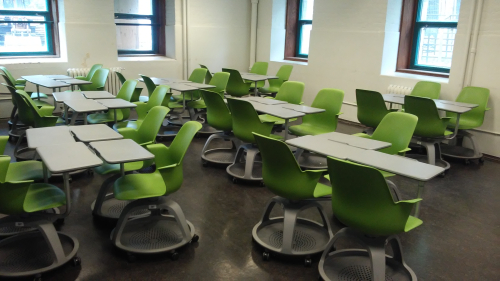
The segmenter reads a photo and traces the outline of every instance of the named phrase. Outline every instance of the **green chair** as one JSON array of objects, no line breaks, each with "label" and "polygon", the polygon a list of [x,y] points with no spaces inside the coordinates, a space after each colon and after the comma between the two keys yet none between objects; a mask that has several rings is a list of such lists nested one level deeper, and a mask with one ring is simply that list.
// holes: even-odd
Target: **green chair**
[{"label": "green chair", "polygon": [[209,84],[212,78],[212,74],[209,70],[208,67],[204,66],[206,65],[199,64],[201,68],[203,68],[207,70],[205,78],[205,84]]},{"label": "green chair", "polygon": [[[214,74],[209,84],[215,86],[215,88],[210,88],[209,91],[219,93],[223,97],[228,81],[230,74],[223,72],[219,72]],[[199,117],[206,114],[206,105],[204,100],[202,96],[197,100],[188,102],[187,105],[190,111],[191,120],[198,120]]]},{"label": "green chair", "polygon": [[[112,110],[108,110],[106,113],[102,113],[88,114],[87,119],[88,123],[93,124],[105,123],[124,120],[130,116],[130,109],[116,109]],[[127,80],[122,86],[119,91],[116,97],[122,99],[129,102],[134,92],[134,90],[138,82],[135,80]],[[94,77],[98,76],[99,69]],[[116,113],[116,119],[114,118]]]},{"label": "green chair", "polygon": [[2,66],[0,66],[0,70],[4,73],[1,75],[3,75],[13,84],[17,91],[18,90],[24,90],[26,85],[26,80],[21,78],[17,79],[15,79],[8,69],[6,67]]},{"label": "green chair", "polygon": [[[489,89],[478,87],[464,87],[455,101],[459,102],[479,105],[470,111],[460,115],[457,138],[450,141],[449,145],[441,144],[442,155],[453,158],[464,159],[466,164],[469,164],[471,159],[479,159],[480,162],[484,162],[483,156],[473,134],[468,131],[468,130],[480,127],[483,123],[485,114],[490,108],[487,107],[490,93]],[[448,127],[454,129],[456,124],[456,114],[447,112],[446,114],[449,119]],[[462,146],[464,138],[468,139],[472,147],[470,149]]]},{"label": "green chair", "polygon": [[420,82],[417,82],[412,91],[410,95],[413,96],[422,97],[426,97],[432,99],[439,99],[441,87],[441,84],[434,82],[422,81],[418,81]]},{"label": "green chair", "polygon": [[[264,260],[268,260],[271,252],[289,256],[300,256],[305,257],[305,266],[311,266],[310,256],[322,252],[333,236],[328,218],[322,207],[315,199],[331,195],[331,188],[318,182],[324,170],[302,171],[288,145],[278,140],[269,137],[254,133],[255,139],[262,157],[262,176],[266,187],[272,192],[277,195],[268,202],[262,218],[254,227],[252,233],[253,239],[265,249],[263,256]],[[298,217],[299,213],[309,208],[315,208],[319,212],[322,222],[321,224],[314,221]],[[285,216],[269,218],[271,213],[276,204],[283,208]],[[303,235],[307,236],[311,244],[306,247],[302,245]],[[280,234],[280,242],[276,243],[276,233]]]},{"label": "green chair", "polygon": [[[4,73],[0,73],[0,74],[4,79],[5,83],[16,90],[25,90],[25,86],[15,84],[15,81],[13,81]],[[40,98],[41,99],[46,99],[48,98],[47,94],[41,93],[38,94],[37,92],[26,91],[29,95],[30,93],[31,98],[35,99],[36,98],[38,102],[42,103],[46,103],[48,102],[40,101],[38,99],[39,96]]]},{"label": "green chair", "polygon": [[[100,187],[98,195],[96,199],[91,205],[93,216],[115,219],[119,219],[118,218],[125,205],[122,201],[117,200],[111,192],[112,183],[116,181],[121,175],[120,165],[105,162],[100,166],[95,168],[94,171],[101,175],[106,175],[110,174],[114,175],[105,180]],[[149,111],[141,125],[136,129],[126,127],[117,130],[126,139],[130,139],[134,141],[145,148],[149,145],[154,143],[163,121],[168,113],[169,109],[162,106],[156,106]],[[137,161],[135,162],[129,162],[124,164],[124,172],[136,171],[151,166],[152,161]],[[149,213],[146,210],[139,214]]]},{"label": "green chair", "polygon": [[[23,161],[11,163],[6,171],[5,177],[5,181],[9,181],[13,182],[17,181],[40,180],[44,179],[43,172],[43,167],[42,162],[38,161]],[[8,155],[4,155],[6,145],[8,140],[8,136],[0,136],[0,157],[5,157]]]},{"label": "green chair", "polygon": [[[375,281],[390,280],[417,280],[415,273],[404,262],[401,244],[396,234],[407,232],[423,224],[420,219],[411,216],[412,208],[422,199],[417,199],[394,202],[390,191],[384,178],[380,172],[373,168],[328,157],[328,171],[331,177],[332,193],[332,210],[338,220],[347,226],[336,233],[325,249],[319,263],[319,271],[323,280],[334,280],[340,273],[349,271],[351,276],[363,276],[362,280],[370,279]],[[354,249],[336,250],[335,243],[342,238],[352,238],[366,249]],[[386,256],[385,249],[387,244],[391,245],[393,256]],[[365,265],[371,264],[371,272]],[[386,271],[386,263],[392,270]]]},{"label": "green chair", "polygon": [[446,130],[451,117],[440,117],[440,116],[435,103],[433,99],[408,95],[405,98],[405,112],[412,114],[418,117],[418,122],[414,134],[414,139],[412,142],[424,147],[427,151],[427,163],[444,167],[446,170],[450,168],[450,164],[441,158],[440,141],[447,139],[451,139],[454,137],[453,132]]},{"label": "green chair", "polygon": [[[278,100],[285,101],[291,104],[297,104],[297,105],[302,103],[302,98],[304,91],[305,87],[304,83],[300,82],[292,81],[288,81],[283,83],[278,92],[275,99]],[[285,124],[285,120],[281,118],[266,114],[263,114],[258,117],[264,122],[275,122],[275,125],[281,125]],[[297,120],[297,118],[288,119],[290,123]]]},{"label": "green chair", "polygon": [[275,96],[278,91],[283,83],[289,80],[293,67],[292,65],[282,65],[276,74],[278,78],[278,79],[268,79],[269,87],[262,87],[258,90],[261,94]]},{"label": "green chair", "polygon": [[[189,81],[202,84],[204,82],[206,74],[209,71],[205,68],[195,68],[191,74],[188,79]],[[182,94],[178,95],[174,95],[170,98],[174,101],[178,102],[182,102],[185,97],[186,102],[187,101],[191,100],[196,100],[200,98],[200,94],[199,90],[192,90],[194,91],[189,91],[184,93],[184,98]]]},{"label": "green chair", "polygon": [[234,135],[243,142],[238,148],[236,155],[232,164],[228,166],[226,170],[233,178],[233,182],[237,183],[238,179],[242,179],[252,181],[262,181],[260,162],[256,161],[256,157],[260,150],[255,146],[256,142],[253,133],[257,133],[266,136],[277,139],[281,139],[281,136],[271,134],[274,122],[262,122],[251,103],[243,100],[229,98],[227,99],[232,118],[232,127]]},{"label": "green chair", "polygon": [[147,103],[139,102],[134,102],[137,106],[135,109],[138,116],[137,120],[133,121],[125,121],[119,122],[112,127],[116,130],[126,127],[136,129],[140,126],[150,110],[156,106],[161,106],[166,97],[169,90],[169,87],[165,85],[160,85],[155,89]]},{"label": "green chair", "polygon": [[[149,145],[148,150],[155,155],[156,170],[152,173],[146,174],[129,174],[118,179],[114,184],[114,196],[119,200],[134,200],[125,207],[111,236],[112,243],[117,247],[129,253],[129,258],[134,258],[131,253],[148,254],[155,254],[165,252],[172,252],[171,256],[174,260],[178,258],[178,253],[174,250],[191,242],[197,242],[199,238],[195,233],[195,228],[185,217],[183,212],[179,205],[168,196],[180,189],[183,181],[183,160],[189,146],[196,133],[201,127],[201,123],[190,121],[183,125],[169,147],[162,144]],[[137,210],[150,209],[152,214],[131,220],[129,219]],[[155,233],[155,239],[150,239],[150,233]],[[165,241],[160,244],[156,241]],[[134,241],[142,241],[137,243]]]},{"label": "green chair", "polygon": [[[213,163],[229,165],[232,164],[236,154],[236,148],[240,146],[240,142],[232,133],[232,120],[231,113],[222,96],[217,92],[213,92],[209,90],[201,90],[202,97],[206,104],[206,112],[207,116],[206,121],[210,126],[222,132],[210,135],[205,144],[202,150],[201,155],[203,166],[207,166],[208,162]],[[216,139],[220,139],[232,141],[232,148],[215,148],[209,149],[211,142]],[[218,73],[213,77],[215,78]]]},{"label": "green chair", "polygon": [[156,88],[156,86],[155,84],[150,77],[141,74],[139,75],[143,80],[143,82],[146,86],[146,88],[148,92],[148,96],[140,96],[139,99],[142,102],[147,102],[152,94]]},{"label": "green chair", "polygon": [[[65,185],[64,191],[56,186],[45,183],[35,183],[31,180],[17,181],[6,181],[6,173],[10,168],[10,157],[3,155],[0,159],[0,213],[8,215],[0,220],[0,229],[25,227],[23,228],[34,228],[39,231],[30,231],[0,240],[0,258],[1,262],[0,271],[0,278],[27,277],[37,275],[57,268],[72,260],[75,265],[79,265],[81,261],[76,255],[79,247],[78,241],[74,237],[56,231],[52,221],[56,219],[62,219],[68,215],[71,209],[70,204],[66,205],[66,202],[70,202],[69,195],[69,186]],[[62,214],[58,214],[47,212],[48,210],[65,205],[67,210]]]},{"label": "green chair", "polygon": [[94,64],[90,69],[86,76],[78,76],[74,78],[87,81],[91,81],[93,77],[97,70],[101,69],[103,65],[101,64]]},{"label": "green chair", "polygon": [[[136,87],[132,96],[131,101],[132,102],[136,102],[140,101],[140,98],[143,88],[140,88]],[[115,72],[122,86],[126,81],[126,79],[121,72]]]},{"label": "green chair", "polygon": [[230,76],[227,84],[226,91],[227,94],[234,97],[241,97],[249,94],[250,88],[252,82],[245,82],[241,76],[241,75],[238,70],[223,68],[222,71],[225,72],[230,73]]},{"label": "green chair", "polygon": [[[93,77],[89,80],[93,84],[79,85],[79,89],[82,91],[103,91],[108,77],[109,71],[109,69],[102,68],[98,68],[92,76]],[[82,80],[86,80],[84,79],[82,78]]]},{"label": "green chair", "polygon": [[[262,75],[267,75],[268,66],[268,62],[255,62],[252,67],[250,71],[250,73],[252,73]],[[264,87],[265,83],[265,81],[260,81],[258,82],[257,83],[257,88],[261,88]],[[253,89],[255,86],[255,82],[251,81],[244,81],[252,83],[250,89]]]},{"label": "green chair", "polygon": [[386,104],[382,96],[379,92],[373,91],[368,90],[356,89],[357,115],[358,120],[361,124],[370,128],[365,131],[372,131],[378,126],[381,121],[388,113],[397,111],[397,109],[391,110],[387,109]]}]

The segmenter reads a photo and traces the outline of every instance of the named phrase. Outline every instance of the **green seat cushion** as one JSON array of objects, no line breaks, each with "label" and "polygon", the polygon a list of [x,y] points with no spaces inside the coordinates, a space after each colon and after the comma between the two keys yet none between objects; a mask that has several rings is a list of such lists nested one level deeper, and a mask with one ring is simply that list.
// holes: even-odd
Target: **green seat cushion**
[{"label": "green seat cushion", "polygon": [[118,179],[114,184],[114,195],[116,199],[121,200],[134,200],[144,198],[148,198],[161,196],[165,194],[166,190],[166,186],[162,177],[160,173],[156,171],[156,172],[149,174],[133,174],[127,175]]},{"label": "green seat cushion", "polygon": [[25,89],[25,85],[15,85],[15,88],[18,90],[24,90]]},{"label": "green seat cushion", "polygon": [[405,226],[405,232],[407,232],[419,226],[423,223],[423,221],[415,217],[411,216],[409,216]]},{"label": "green seat cushion", "polygon": [[29,213],[34,212],[45,210],[61,206],[66,204],[66,197],[64,192],[59,188],[55,186],[49,184],[41,183],[35,183],[31,184],[26,195],[24,199],[23,207],[24,211]]},{"label": "green seat cushion", "polygon": [[[178,95],[172,95],[171,98],[172,101],[181,102],[183,101],[183,96],[182,94]],[[191,101],[192,95],[192,93],[191,92],[187,92],[184,94],[185,96],[186,102],[189,101]]]},{"label": "green seat cushion", "polygon": [[322,128],[317,126],[314,126],[310,124],[299,124],[301,125],[297,125],[291,126],[289,127],[289,131],[293,134],[298,136],[315,135],[323,134],[332,132],[331,130]]},{"label": "green seat cushion", "polygon": [[97,124],[101,123],[114,122],[114,118],[110,118],[108,114],[104,113],[98,113],[94,114],[91,114],[87,116],[87,121],[92,124]]},{"label": "green seat cushion", "polygon": [[[104,163],[104,164],[95,168],[94,171],[99,174],[104,175],[114,173],[120,173],[120,164],[112,164],[105,162]],[[138,162],[133,162],[125,163],[124,168],[125,172],[132,171],[134,171],[142,169],[144,165],[143,161],[136,161]]]},{"label": "green seat cushion", "polygon": [[269,137],[279,140],[281,140],[284,138],[282,136],[273,134],[270,134]]},{"label": "green seat cushion", "polygon": [[[280,125],[285,124],[285,119],[280,118],[266,114],[262,114],[264,115],[259,115],[261,122],[275,122],[275,125]],[[297,118],[293,118],[288,120],[290,121],[288,122],[292,122],[297,120]]]},{"label": "green seat cushion", "polygon": [[17,85],[25,85],[27,81],[25,79],[21,78],[17,79],[15,81],[16,86]]},{"label": "green seat cushion", "polygon": [[321,197],[326,196],[332,195],[332,187],[319,183],[317,183],[317,184],[314,191],[314,197],[317,198]]},{"label": "green seat cushion", "polygon": [[279,87],[263,87],[258,90],[262,93],[277,93],[279,91]]},{"label": "green seat cushion", "polygon": [[187,105],[188,107],[198,109],[205,109],[206,107],[205,101],[200,99],[201,100],[192,101],[188,102]]},{"label": "green seat cushion", "polygon": [[16,181],[35,180],[39,180],[43,179],[43,167],[42,162],[38,161],[24,161],[11,163],[10,164],[6,174],[6,181]]},{"label": "green seat cushion", "polygon": [[119,129],[128,127],[129,128],[138,129],[142,123],[144,121],[142,120],[136,120],[134,121],[125,121],[119,122],[115,125],[114,126],[115,129]]},{"label": "green seat cushion", "polygon": [[34,104],[38,107],[46,106],[54,108],[54,106],[45,101],[42,101],[37,99],[33,99]]},{"label": "green seat cushion", "polygon": [[183,108],[183,105],[176,102],[169,102],[168,106],[170,109]]},{"label": "green seat cushion", "polygon": [[139,96],[139,101],[142,102],[147,103],[149,100],[149,96]]},{"label": "green seat cushion", "polygon": [[[38,99],[38,95],[37,93],[32,93],[31,96],[32,99]],[[38,94],[41,96],[40,97],[40,98],[47,99],[48,97],[49,96],[43,93]]]},{"label": "green seat cushion", "polygon": [[454,132],[447,130],[445,130],[444,136],[445,135],[446,136],[454,134],[452,133]]}]

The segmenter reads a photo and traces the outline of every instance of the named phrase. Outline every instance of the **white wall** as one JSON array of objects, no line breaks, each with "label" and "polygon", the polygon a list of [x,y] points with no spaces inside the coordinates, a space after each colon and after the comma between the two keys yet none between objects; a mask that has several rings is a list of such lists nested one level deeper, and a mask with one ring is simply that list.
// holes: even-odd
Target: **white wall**
[{"label": "white wall", "polygon": [[[359,88],[375,90],[385,93],[389,84],[412,86],[419,80],[428,80],[433,78],[393,74],[381,75],[382,63],[384,59],[390,59],[391,55],[383,56],[386,39],[400,38],[398,32],[401,0],[315,0],[313,27],[311,36],[309,61],[307,65],[295,63],[291,79],[305,82],[306,88],[303,100],[309,105],[319,90],[328,87],[345,90],[345,95],[342,118],[357,122],[355,102],[355,89]],[[481,129],[494,133],[476,132],[483,152],[500,157],[500,124],[498,120],[500,115],[500,89],[499,74],[500,56],[496,55],[500,41],[500,0],[485,0],[472,85],[489,88],[491,92],[489,105],[493,109],[486,114],[486,119]],[[282,42],[284,24],[283,7],[285,0],[260,0],[259,6],[257,61],[270,61],[269,73],[275,73],[283,63],[276,56],[276,42]],[[462,0],[460,16],[449,82],[441,78],[442,89],[441,98],[454,100],[461,90],[467,49],[465,36],[472,6],[472,0]]]}]

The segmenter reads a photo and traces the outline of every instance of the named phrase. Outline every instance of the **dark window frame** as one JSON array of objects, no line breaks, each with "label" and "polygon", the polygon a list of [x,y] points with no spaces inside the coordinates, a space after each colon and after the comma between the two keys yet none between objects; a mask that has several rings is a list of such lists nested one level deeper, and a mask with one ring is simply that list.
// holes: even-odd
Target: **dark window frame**
[{"label": "dark window frame", "polygon": [[301,20],[302,5],[301,4],[302,0],[287,0],[286,19],[286,25],[285,48],[285,60],[300,61],[308,62],[308,55],[302,54],[299,52],[301,43],[301,36],[302,26],[308,24],[312,24],[312,20]]},{"label": "dark window frame", "polygon": [[118,19],[147,19],[151,20],[151,24],[115,23],[116,26],[139,26],[143,25],[147,26],[151,26],[152,36],[152,50],[132,50],[118,49],[117,51],[119,56],[133,56],[154,55],[152,56],[160,55],[164,56],[166,53],[165,31],[166,19],[166,11],[165,0],[152,0],[152,5],[153,15],[145,15],[122,13],[114,13],[115,20]]},{"label": "dark window frame", "polygon": [[41,57],[60,57],[59,33],[58,26],[59,21],[58,14],[58,5],[57,0],[46,0],[47,11],[35,11],[13,10],[2,10],[0,14],[7,16],[11,15],[14,16],[45,16],[45,21],[15,21],[11,20],[7,21],[0,21],[2,23],[14,24],[17,23],[27,23],[31,24],[34,23],[45,24],[45,32],[47,39],[46,43],[48,50],[44,52],[0,52],[0,56],[2,59],[11,58]]},{"label": "dark window frame", "polygon": [[421,7],[422,0],[403,0],[403,5],[400,28],[400,36],[397,61],[396,70],[398,72],[417,74],[447,78],[449,75],[450,69],[446,68],[432,67],[423,65],[419,65],[416,63],[418,52],[419,38],[419,29],[426,26],[430,28],[436,27],[457,28],[457,22],[443,22],[421,21],[417,18]]}]

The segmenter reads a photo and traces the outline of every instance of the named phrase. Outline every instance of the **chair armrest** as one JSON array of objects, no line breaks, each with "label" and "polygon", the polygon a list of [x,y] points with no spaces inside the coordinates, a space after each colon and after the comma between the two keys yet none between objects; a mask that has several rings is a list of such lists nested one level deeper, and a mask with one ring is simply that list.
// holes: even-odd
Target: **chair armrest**
[{"label": "chair armrest", "polygon": [[488,111],[492,108],[487,108],[489,107],[485,108],[485,111]]},{"label": "chair armrest", "polygon": [[417,199],[403,200],[396,202],[396,204],[415,204],[423,200],[420,198],[415,198]]},{"label": "chair armrest", "polygon": [[343,113],[344,112],[340,112],[335,115],[339,116],[343,114]]},{"label": "chair armrest", "polygon": [[180,164],[173,164],[169,165],[160,167],[157,167],[157,170],[160,170],[171,169],[176,167]]},{"label": "chair armrest", "polygon": [[371,139],[372,137],[370,135],[362,133],[355,133],[357,134],[353,134],[353,136],[361,137],[362,138]]},{"label": "chair armrest", "polygon": [[445,121],[444,120],[448,121],[452,118],[450,117],[441,117],[441,120]]},{"label": "chair armrest", "polygon": [[410,149],[412,148],[406,148],[397,152],[400,153],[404,153],[412,150]]},{"label": "chair armrest", "polygon": [[146,146],[150,145],[155,143],[152,141],[147,142],[138,144],[143,147],[148,147]]},{"label": "chair armrest", "polygon": [[152,145],[147,145],[146,147],[151,153],[155,155],[155,159],[154,160],[157,166],[158,167],[171,166],[172,164],[167,163],[168,160],[169,148],[163,144],[150,144]]},{"label": "chair armrest", "polygon": [[38,113],[39,113],[41,117],[52,116],[52,113],[54,109],[54,107],[50,106],[43,106],[38,109]]},{"label": "chair armrest", "polygon": [[133,128],[126,127],[124,128],[119,128],[117,131],[126,139],[131,139],[135,141],[135,138],[137,134],[137,130]]}]

